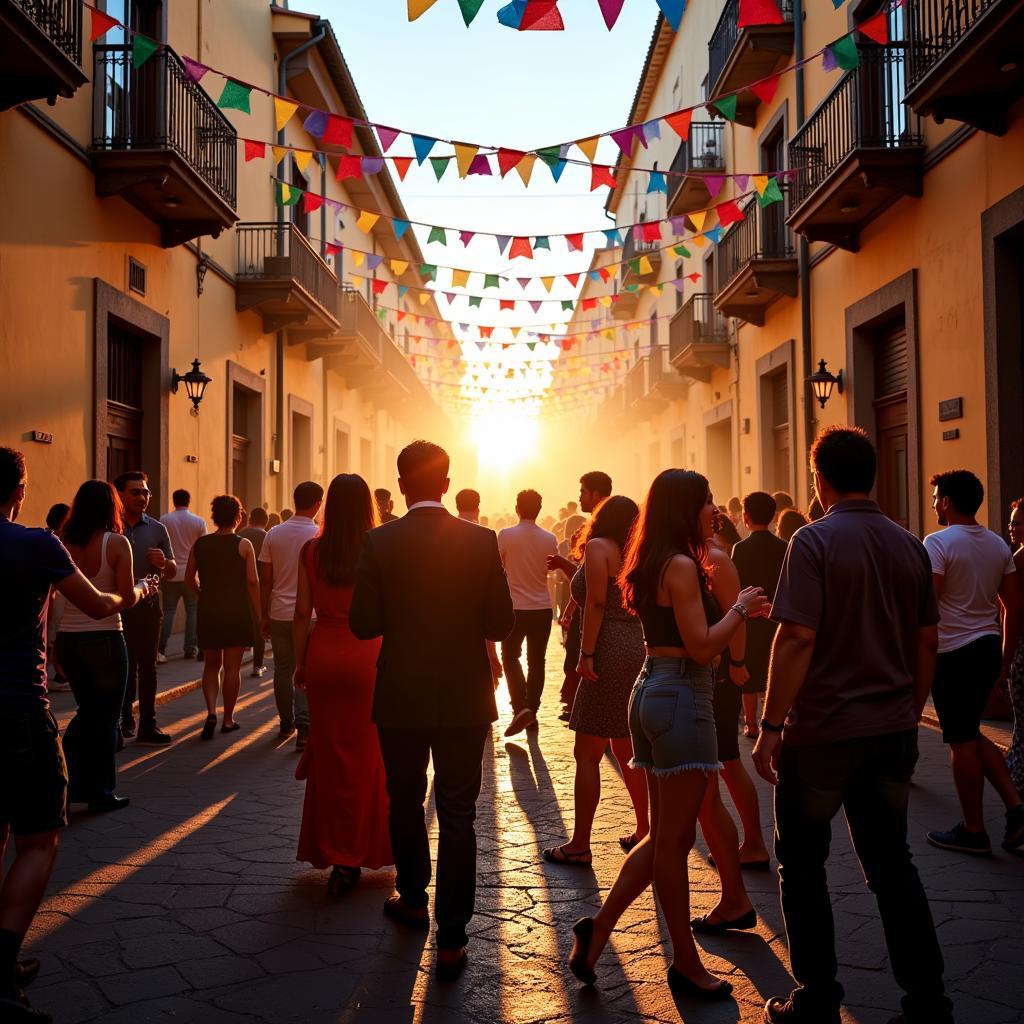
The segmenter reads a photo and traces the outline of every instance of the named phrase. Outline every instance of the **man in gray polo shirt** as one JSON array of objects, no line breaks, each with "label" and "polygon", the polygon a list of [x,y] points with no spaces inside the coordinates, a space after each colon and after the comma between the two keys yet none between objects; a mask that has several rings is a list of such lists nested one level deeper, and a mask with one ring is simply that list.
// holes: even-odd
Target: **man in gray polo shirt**
[{"label": "man in gray polo shirt", "polygon": [[922,543],[884,516],[870,496],[876,473],[876,454],[862,430],[832,427],[817,437],[810,456],[816,490],[826,516],[798,530],[790,542],[771,616],[781,624],[774,644],[760,737],[754,751],[755,767],[775,789],[776,853],[780,866],[781,894],[796,989],[787,997],[769,999],[763,1017],[768,1024],[839,1024],[843,990],[837,979],[834,928],[826,874],[833,817],[843,808],[863,870],[876,897],[895,979],[905,992],[895,1024],[952,1024],[952,1005],[944,994],[943,961],[927,899],[907,845],[907,809],[910,781],[917,758],[917,727],[932,680],[936,661],[938,616],[929,560]]}]

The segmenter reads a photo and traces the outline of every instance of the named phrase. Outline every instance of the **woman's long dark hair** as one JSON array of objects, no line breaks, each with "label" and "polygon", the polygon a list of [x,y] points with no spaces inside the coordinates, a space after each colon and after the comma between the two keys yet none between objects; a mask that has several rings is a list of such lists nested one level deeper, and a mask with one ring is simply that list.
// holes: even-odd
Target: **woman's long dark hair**
[{"label": "woman's long dark hair", "polygon": [[590,539],[605,538],[615,541],[621,552],[625,551],[628,539],[639,514],[638,506],[631,498],[619,495],[613,495],[602,501],[597,507],[582,533],[576,547],[581,553]]},{"label": "woman's long dark hair", "polygon": [[653,481],[638,520],[627,545],[619,575],[619,584],[626,607],[637,613],[656,604],[657,594],[664,568],[669,559],[678,554],[688,555],[695,562],[704,585],[709,583],[706,561],[707,549],[700,523],[700,515],[708,499],[709,485],[706,477],[694,471],[670,469],[662,472]]},{"label": "woman's long dark hair", "polygon": [[316,543],[315,562],[318,576],[329,585],[342,586],[354,583],[356,565],[368,530],[380,525],[376,504],[366,482],[357,474],[339,474],[330,482],[324,507],[323,523]]},{"label": "woman's long dark hair", "polygon": [[68,544],[84,548],[97,532],[123,533],[123,506],[119,494],[111,484],[103,480],[93,479],[83,483],[78,490],[73,501],[70,513],[62,534],[63,541]]}]

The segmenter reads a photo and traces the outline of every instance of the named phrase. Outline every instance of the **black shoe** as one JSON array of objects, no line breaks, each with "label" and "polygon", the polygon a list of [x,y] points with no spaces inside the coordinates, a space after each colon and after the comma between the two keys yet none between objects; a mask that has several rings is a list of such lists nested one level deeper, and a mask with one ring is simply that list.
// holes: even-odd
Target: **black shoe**
[{"label": "black shoe", "polygon": [[189,648],[184,650],[184,658],[187,660],[191,660],[195,659],[199,653],[196,648]]},{"label": "black shoe", "polygon": [[143,745],[164,746],[169,745],[172,741],[172,737],[161,730],[154,724],[148,727],[140,728],[135,742]]},{"label": "black shoe", "polygon": [[596,984],[597,977],[594,968],[586,963],[586,957],[592,940],[594,921],[592,917],[585,917],[577,920],[572,927],[573,932],[578,940],[581,955],[576,957],[570,956],[568,965],[572,974],[585,985],[592,986]]},{"label": "black shoe", "polygon": [[88,802],[88,811],[92,814],[104,813],[119,810],[127,807],[130,803],[130,798],[112,794],[102,798]]},{"label": "black shoe", "polygon": [[766,1024],[842,1024],[838,1008],[824,1012],[811,1010],[795,1002],[791,996],[784,999],[780,997],[769,999],[765,1006],[763,1018]]},{"label": "black shoe", "polygon": [[136,723],[134,717],[129,716],[122,719],[120,726],[120,733],[123,738],[129,738],[136,734]]},{"label": "black shoe", "polygon": [[52,1024],[52,1015],[42,1010],[34,1009],[21,989],[14,985],[9,985],[0,990],[0,1020],[5,1024]]},{"label": "black shoe", "polygon": [[468,963],[468,954],[465,946],[458,950],[438,950],[438,957],[435,967],[435,974],[438,981],[449,982],[456,980],[460,975]]},{"label": "black shoe", "polygon": [[933,831],[928,833],[926,837],[928,843],[938,848],[981,856],[992,856],[992,851],[990,839],[986,831],[972,832],[967,830],[963,822],[959,822],[951,829],[947,831]]},{"label": "black shoe", "polygon": [[201,740],[208,741],[212,739],[216,731],[217,717],[215,714],[208,714],[204,723],[200,736]]},{"label": "black shoe", "polygon": [[289,737],[295,730],[294,720],[290,719],[280,723],[279,730],[279,737],[282,739]]},{"label": "black shoe", "polygon": [[734,919],[714,922],[708,921],[708,914],[691,920],[691,928],[695,934],[717,935],[722,934],[730,930],[748,930],[756,927],[757,921],[756,911],[752,908],[750,911]]},{"label": "black shoe", "polygon": [[14,979],[17,986],[23,989],[28,987],[36,978],[39,974],[41,965],[39,960],[35,958],[27,958],[18,962],[15,967],[15,972]]},{"label": "black shoe", "polygon": [[1006,827],[1002,844],[1003,849],[1009,851],[1017,851],[1024,843],[1024,803],[1006,813]]},{"label": "black shoe", "polygon": [[417,931],[429,932],[430,924],[429,912],[427,907],[418,908],[409,906],[398,893],[386,898],[383,908],[385,916],[400,922]]},{"label": "black shoe", "polygon": [[667,981],[673,996],[686,996],[708,1001],[715,1001],[730,998],[733,990],[731,983],[723,979],[714,988],[708,989],[697,984],[670,965],[667,975]]}]

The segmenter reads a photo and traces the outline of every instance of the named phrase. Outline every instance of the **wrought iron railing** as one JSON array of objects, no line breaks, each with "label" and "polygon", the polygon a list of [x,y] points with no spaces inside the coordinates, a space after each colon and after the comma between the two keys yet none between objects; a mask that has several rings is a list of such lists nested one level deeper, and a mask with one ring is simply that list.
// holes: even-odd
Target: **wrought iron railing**
[{"label": "wrought iron railing", "polygon": [[93,148],[106,151],[170,150],[176,153],[233,209],[236,205],[237,183],[237,132],[200,85],[187,78],[181,60],[166,45],[155,53],[139,68],[133,67],[131,46],[96,46],[95,53]]},{"label": "wrought iron railing", "polygon": [[335,319],[339,319],[339,288],[337,278],[297,227],[289,223],[263,222],[236,225],[237,251],[237,277],[248,280],[290,278],[296,282],[322,307]]},{"label": "wrought iron railing", "polygon": [[717,291],[721,291],[726,284],[754,259],[782,259],[794,257],[795,252],[792,235],[785,222],[785,202],[776,202],[762,208],[754,196],[743,207],[744,219],[731,227],[721,239],[718,249],[717,274]]},{"label": "wrought iron railing", "polygon": [[[709,42],[709,59],[708,88],[709,94],[713,94],[719,80],[739,39],[740,29],[738,25],[739,0],[727,0],[721,16]],[[793,18],[793,0],[780,0],[779,5],[784,21],[791,22]]]},{"label": "wrought iron railing", "polygon": [[688,138],[680,144],[670,168],[669,194],[673,199],[686,181],[684,175],[694,172],[723,172],[725,167],[724,152],[724,121],[695,123],[691,124]]},{"label": "wrought iron railing", "polygon": [[675,359],[685,350],[694,344],[723,343],[727,342],[727,326],[725,318],[713,305],[714,294],[710,293],[695,293],[685,302],[672,318],[669,329],[669,359]]},{"label": "wrought iron railing", "polygon": [[342,333],[354,333],[360,335],[367,346],[379,359],[383,359],[386,347],[392,344],[390,337],[381,324],[376,314],[361,292],[348,285],[343,285],[338,291],[340,298],[340,320]]},{"label": "wrought iron railing", "polygon": [[910,85],[916,84],[957,44],[987,11],[1002,2],[1013,2],[1013,0],[911,0],[908,4],[908,34],[910,54],[908,80]]},{"label": "wrought iron railing", "polygon": [[631,227],[625,232],[626,236],[623,246],[623,261],[627,263],[640,256],[647,256],[655,267],[660,263],[662,242],[658,241],[648,242],[637,241],[635,229]]},{"label": "wrought iron railing", "polygon": [[797,206],[815,191],[853,150],[861,148],[897,149],[922,144],[919,119],[909,111],[903,101],[906,82],[906,55],[903,47],[861,49],[859,66],[847,72],[794,136],[789,147],[791,168],[797,171],[791,191],[793,205]]},{"label": "wrought iron railing", "polygon": [[14,0],[15,6],[19,7],[48,37],[65,55],[74,60],[76,64],[81,65],[82,51],[82,3],[78,0]]}]

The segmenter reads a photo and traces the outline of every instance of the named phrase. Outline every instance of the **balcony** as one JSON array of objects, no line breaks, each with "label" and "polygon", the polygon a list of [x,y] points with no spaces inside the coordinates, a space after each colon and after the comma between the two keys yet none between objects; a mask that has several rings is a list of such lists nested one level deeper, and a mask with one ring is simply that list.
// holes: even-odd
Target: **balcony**
[{"label": "balcony", "polygon": [[725,170],[724,147],[724,123],[720,122],[692,123],[688,138],[681,143],[670,169],[668,216],[675,216],[706,208],[711,201],[711,194],[704,181],[703,173],[722,174]]},{"label": "balcony", "polygon": [[[636,239],[634,229],[627,230],[622,252],[621,288],[618,301],[613,304],[612,313],[617,320],[632,320],[635,316],[639,302],[640,286],[657,282],[662,260],[661,242],[643,242]],[[641,273],[630,266],[630,262],[641,257],[647,257],[651,270]]]},{"label": "balcony", "polygon": [[88,79],[81,66],[82,40],[82,5],[80,0],[0,0],[0,110],[5,110],[24,102],[43,99],[53,106],[58,97],[70,98]]},{"label": "balcony", "polygon": [[[287,329],[289,343],[324,342],[338,334],[340,324],[338,283],[336,277],[298,228],[289,223],[241,223],[237,228],[236,310],[251,310],[261,316],[265,333]],[[323,353],[314,354],[312,345],[307,355],[314,359]]]},{"label": "balcony", "polygon": [[[709,43],[708,100],[713,101],[771,75],[785,58],[793,53],[794,33],[792,0],[779,0],[784,23],[738,28],[739,0],[728,0]],[[739,95],[736,121],[751,128],[755,122],[758,99],[750,91]]]},{"label": "balcony", "polygon": [[910,113],[902,101],[905,78],[905,54],[901,48],[862,48],[859,67],[847,72],[789,143],[790,167],[798,171],[791,193],[793,207],[787,224],[811,241],[825,241],[854,252],[859,249],[859,231],[902,196],[920,197],[922,193],[924,148],[917,117]]},{"label": "balcony", "polygon": [[346,284],[338,290],[340,329],[337,336],[331,339],[330,360],[328,365],[343,375],[349,387],[362,389],[369,397],[378,397],[392,386],[393,382],[384,371],[384,363],[387,350],[394,347],[394,343],[380,322],[373,308],[362,293]]},{"label": "balcony", "polygon": [[754,197],[744,207],[745,219],[733,225],[723,237],[718,247],[717,286],[713,305],[724,315],[736,317],[754,325],[763,326],[767,307],[783,296],[796,297],[798,288],[797,265],[792,236],[785,222],[785,203],[779,201],[762,209]]},{"label": "balcony", "polygon": [[625,394],[625,402],[628,408],[635,409],[641,405],[647,393],[647,366],[648,360],[646,355],[638,358],[626,375],[624,384]]},{"label": "balcony", "polygon": [[652,402],[667,403],[686,397],[688,386],[675,371],[670,361],[669,348],[663,345],[659,345],[649,350],[647,376],[648,396]]},{"label": "balcony", "polygon": [[906,104],[919,115],[929,115],[940,123],[949,118],[1000,136],[1007,131],[1009,109],[1024,93],[1024,62],[1021,41],[1024,37],[1024,6],[1017,0],[908,0],[910,56]]},{"label": "balcony", "polygon": [[730,362],[730,349],[726,319],[714,306],[714,295],[710,293],[696,293],[687,300],[672,318],[669,329],[669,357],[671,364],[679,374],[708,383],[716,369],[727,369]]},{"label": "balcony", "polygon": [[216,235],[236,222],[237,132],[200,86],[186,78],[180,59],[167,46],[154,54],[140,69],[133,68],[130,46],[95,46],[94,114],[92,155],[96,192],[101,197],[119,195],[160,226],[162,246],[169,248],[203,235]]}]

